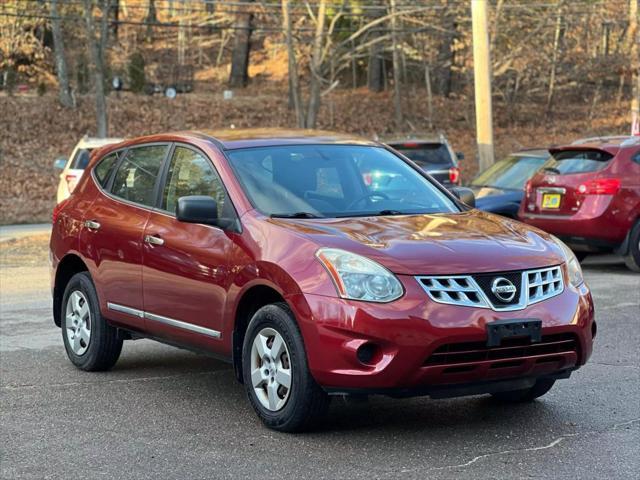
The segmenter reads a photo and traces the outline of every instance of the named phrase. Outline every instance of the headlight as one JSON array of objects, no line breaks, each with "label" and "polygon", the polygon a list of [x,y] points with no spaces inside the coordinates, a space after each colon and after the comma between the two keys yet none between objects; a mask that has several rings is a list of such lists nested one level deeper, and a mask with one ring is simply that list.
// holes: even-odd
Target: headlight
[{"label": "headlight", "polygon": [[572,286],[577,287],[581,285],[584,281],[584,280],[580,264],[578,260],[573,252],[566,244],[556,237],[552,235],[552,238],[557,245],[560,246],[563,251],[569,276],[569,280]]},{"label": "headlight", "polygon": [[320,248],[316,254],[321,263],[325,266],[333,281],[339,294],[342,298],[365,301],[378,302],[389,302],[398,298],[403,295],[403,289],[398,279],[384,267],[365,257],[339,249],[327,248]]}]

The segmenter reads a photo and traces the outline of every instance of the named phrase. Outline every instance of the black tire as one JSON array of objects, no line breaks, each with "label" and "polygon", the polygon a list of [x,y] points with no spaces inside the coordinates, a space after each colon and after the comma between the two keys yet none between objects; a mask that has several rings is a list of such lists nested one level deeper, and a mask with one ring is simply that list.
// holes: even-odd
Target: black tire
[{"label": "black tire", "polygon": [[627,253],[624,256],[625,263],[627,267],[631,270],[635,272],[640,272],[640,221],[637,221],[629,234],[629,245]]},{"label": "black tire", "polygon": [[[67,285],[64,294],[61,309],[61,319],[62,335],[65,349],[70,360],[77,368],[87,371],[102,371],[110,369],[117,361],[121,352],[123,341],[118,335],[116,329],[107,323],[100,313],[98,297],[94,285],[88,272],[82,272],[73,276]],[[69,297],[75,292],[80,292],[88,305],[90,316],[90,335],[88,344],[83,344],[84,352],[76,355],[72,346],[72,341],[70,337],[73,333],[68,329],[72,326],[66,314]]]},{"label": "black tire", "polygon": [[526,389],[501,392],[495,392],[491,394],[494,398],[501,402],[510,403],[518,403],[529,402],[545,394],[553,387],[555,380],[549,379],[541,379],[536,381],[534,386]]},{"label": "black tire", "polygon": [[574,254],[579,262],[582,262],[589,254],[588,252],[584,252],[580,251],[576,252],[574,250]]},{"label": "black tire", "polygon": [[[263,423],[270,428],[285,432],[298,432],[312,429],[325,416],[329,406],[330,398],[315,381],[309,371],[303,340],[293,315],[287,305],[283,303],[277,303],[263,307],[256,312],[251,320],[244,338],[242,360],[243,379],[248,398],[252,406]],[[277,332],[284,340],[288,353],[288,361],[291,371],[291,385],[286,402],[279,410],[273,411],[263,406],[256,393],[251,378],[252,364],[251,353],[254,340],[259,333],[265,329],[271,329]]]}]

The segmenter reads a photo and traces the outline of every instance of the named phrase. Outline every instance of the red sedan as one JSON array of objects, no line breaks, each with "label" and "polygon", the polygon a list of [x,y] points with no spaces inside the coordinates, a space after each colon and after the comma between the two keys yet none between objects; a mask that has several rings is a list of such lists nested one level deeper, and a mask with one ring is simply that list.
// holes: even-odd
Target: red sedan
[{"label": "red sedan", "polygon": [[640,272],[640,137],[606,137],[587,139],[570,145],[549,149],[552,157],[526,185],[524,198],[519,209],[519,219],[556,235],[574,250],[580,259],[592,252],[615,252],[623,255],[629,268]]},{"label": "red sedan", "polygon": [[[566,378],[589,359],[596,330],[592,299],[574,254],[557,238],[514,221],[475,210],[469,190],[460,188],[450,193],[416,165],[382,145],[364,139],[324,132],[255,130],[212,133],[180,133],[141,138],[105,148],[95,155],[71,197],[56,207],[51,245],[54,320],[61,329],[66,352],[73,365],[88,371],[109,369],[116,363],[124,340],[145,337],[217,356],[232,363],[254,409],[267,426],[284,431],[297,431],[313,426],[327,410],[331,395],[366,394],[452,396],[490,393],[502,401],[529,401],[546,393],[557,379]],[[367,182],[368,178],[385,178],[384,182]]]}]

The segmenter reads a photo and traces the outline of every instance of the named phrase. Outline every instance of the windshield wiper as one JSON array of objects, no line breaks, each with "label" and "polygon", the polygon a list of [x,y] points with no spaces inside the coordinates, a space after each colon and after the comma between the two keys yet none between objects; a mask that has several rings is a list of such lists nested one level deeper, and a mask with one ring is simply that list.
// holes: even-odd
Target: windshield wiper
[{"label": "windshield wiper", "polygon": [[381,211],[380,211],[376,214],[374,214],[379,216],[394,215],[401,215],[405,214],[404,212],[397,210],[390,209],[386,209]]},{"label": "windshield wiper", "polygon": [[297,212],[289,214],[285,213],[281,214],[271,214],[270,217],[273,218],[321,218],[321,217],[315,214],[309,212],[305,212],[301,211],[302,212]]},{"label": "windshield wiper", "polygon": [[558,174],[562,173],[556,168],[552,167],[546,167],[542,169],[544,170],[542,171],[554,173],[554,174]]}]

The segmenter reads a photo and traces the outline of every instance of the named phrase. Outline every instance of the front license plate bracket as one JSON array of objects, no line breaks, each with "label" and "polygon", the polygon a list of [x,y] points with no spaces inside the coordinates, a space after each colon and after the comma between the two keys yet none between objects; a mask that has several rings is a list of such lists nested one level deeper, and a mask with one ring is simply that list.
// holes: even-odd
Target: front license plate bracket
[{"label": "front license plate bracket", "polygon": [[532,343],[540,342],[542,337],[542,321],[538,319],[510,319],[508,320],[499,320],[486,324],[487,332],[487,347],[493,347],[500,346],[504,338],[528,337]]}]

